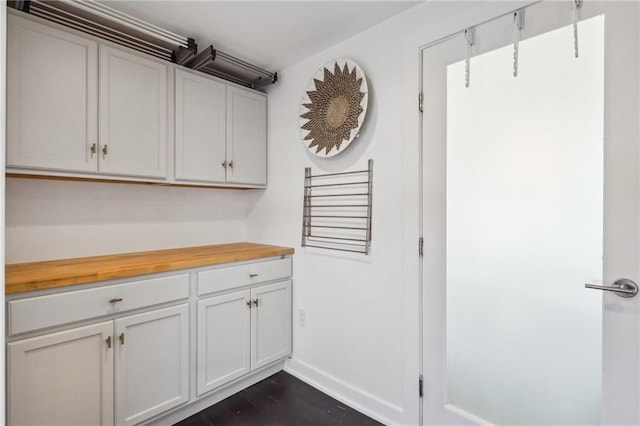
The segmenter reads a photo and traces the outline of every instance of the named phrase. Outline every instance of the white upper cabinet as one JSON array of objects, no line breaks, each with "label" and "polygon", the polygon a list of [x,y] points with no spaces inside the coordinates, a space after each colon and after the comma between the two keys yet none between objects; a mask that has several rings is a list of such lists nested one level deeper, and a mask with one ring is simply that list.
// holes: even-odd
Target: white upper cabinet
[{"label": "white upper cabinet", "polygon": [[176,180],[253,185],[259,186],[266,185],[267,174],[266,95],[220,82],[211,78],[202,77],[176,69]]},{"label": "white upper cabinet", "polygon": [[98,89],[97,52],[98,46],[96,42],[10,15],[8,19],[7,76],[7,166],[85,172],[97,172],[97,153],[91,153],[97,149],[97,93]]},{"label": "white upper cabinet", "polygon": [[167,107],[167,66],[162,63],[101,45],[100,52],[100,157],[99,171],[104,173],[161,178],[166,176],[166,129]]},{"label": "white upper cabinet", "polygon": [[176,70],[175,82],[176,88],[176,102],[175,129],[176,133],[175,174],[177,180],[225,183],[225,169],[223,164],[226,159],[225,155],[226,127],[226,85],[211,79],[202,77],[180,70]]},{"label": "white upper cabinet", "polygon": [[262,94],[245,89],[229,86],[227,90],[227,182],[242,184],[267,185],[267,153],[266,96]]},{"label": "white upper cabinet", "polygon": [[[171,183],[211,186],[264,187],[267,182],[267,98],[264,94],[177,66],[148,55],[123,48],[33,17],[14,12],[8,15],[7,85],[7,172],[16,174]],[[172,73],[175,69],[175,86]],[[167,120],[175,120],[175,126]]]}]

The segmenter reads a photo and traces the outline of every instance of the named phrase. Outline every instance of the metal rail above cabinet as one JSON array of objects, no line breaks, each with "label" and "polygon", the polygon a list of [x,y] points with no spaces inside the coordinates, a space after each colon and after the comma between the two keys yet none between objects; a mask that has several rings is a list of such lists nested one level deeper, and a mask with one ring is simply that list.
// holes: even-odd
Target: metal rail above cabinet
[{"label": "metal rail above cabinet", "polygon": [[8,6],[41,18],[150,55],[253,89],[258,89],[276,82],[278,78],[277,73],[271,72],[238,58],[209,46],[199,53],[196,41],[192,38],[180,35],[120,11],[95,0],[8,0]]},{"label": "metal rail above cabinet", "polygon": [[302,246],[367,254],[369,254],[372,231],[372,216],[373,160],[368,159],[368,169],[355,171],[313,175],[310,167],[305,169],[302,240]]}]

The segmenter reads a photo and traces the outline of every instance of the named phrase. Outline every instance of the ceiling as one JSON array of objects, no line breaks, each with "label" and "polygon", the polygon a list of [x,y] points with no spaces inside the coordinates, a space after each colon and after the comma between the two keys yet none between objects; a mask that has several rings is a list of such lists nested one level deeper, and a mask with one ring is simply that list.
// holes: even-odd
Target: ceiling
[{"label": "ceiling", "polygon": [[421,3],[421,1],[263,1],[152,1],[128,0],[109,1],[103,0],[101,2],[121,11],[181,35],[194,38],[200,50],[213,43],[214,48],[273,72],[279,71],[408,9]]}]

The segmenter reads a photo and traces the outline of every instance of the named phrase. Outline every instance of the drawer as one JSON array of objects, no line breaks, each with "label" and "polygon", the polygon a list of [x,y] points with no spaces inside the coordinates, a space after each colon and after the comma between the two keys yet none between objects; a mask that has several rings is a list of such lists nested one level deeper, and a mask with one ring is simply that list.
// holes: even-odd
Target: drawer
[{"label": "drawer", "polygon": [[291,258],[281,259],[220,268],[204,271],[198,273],[198,296],[206,294],[269,281],[291,277]]},{"label": "drawer", "polygon": [[9,335],[15,334],[118,313],[125,311],[183,299],[189,297],[189,274],[182,274],[166,277],[148,279],[101,287],[15,300],[8,303]]}]

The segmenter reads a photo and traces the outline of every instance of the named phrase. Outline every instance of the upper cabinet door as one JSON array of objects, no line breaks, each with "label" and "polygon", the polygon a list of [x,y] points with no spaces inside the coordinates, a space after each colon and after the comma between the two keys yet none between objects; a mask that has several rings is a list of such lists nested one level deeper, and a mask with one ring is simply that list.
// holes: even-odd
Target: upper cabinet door
[{"label": "upper cabinet door", "polygon": [[167,74],[167,66],[159,62],[100,45],[100,160],[99,171],[103,173],[160,178],[166,178]]},{"label": "upper cabinet door", "polygon": [[224,183],[225,179],[225,169],[224,164],[226,157],[226,85],[213,80],[182,71],[176,69],[176,99],[175,118],[176,130],[175,175],[177,180]]},{"label": "upper cabinet door", "polygon": [[243,89],[229,86],[227,90],[227,160],[231,163],[227,170],[227,182],[243,184],[266,185],[267,181],[267,152],[266,95]]},{"label": "upper cabinet door", "polygon": [[91,151],[97,149],[97,43],[11,15],[8,19],[7,85],[7,166],[86,172],[97,172],[97,155]]}]

